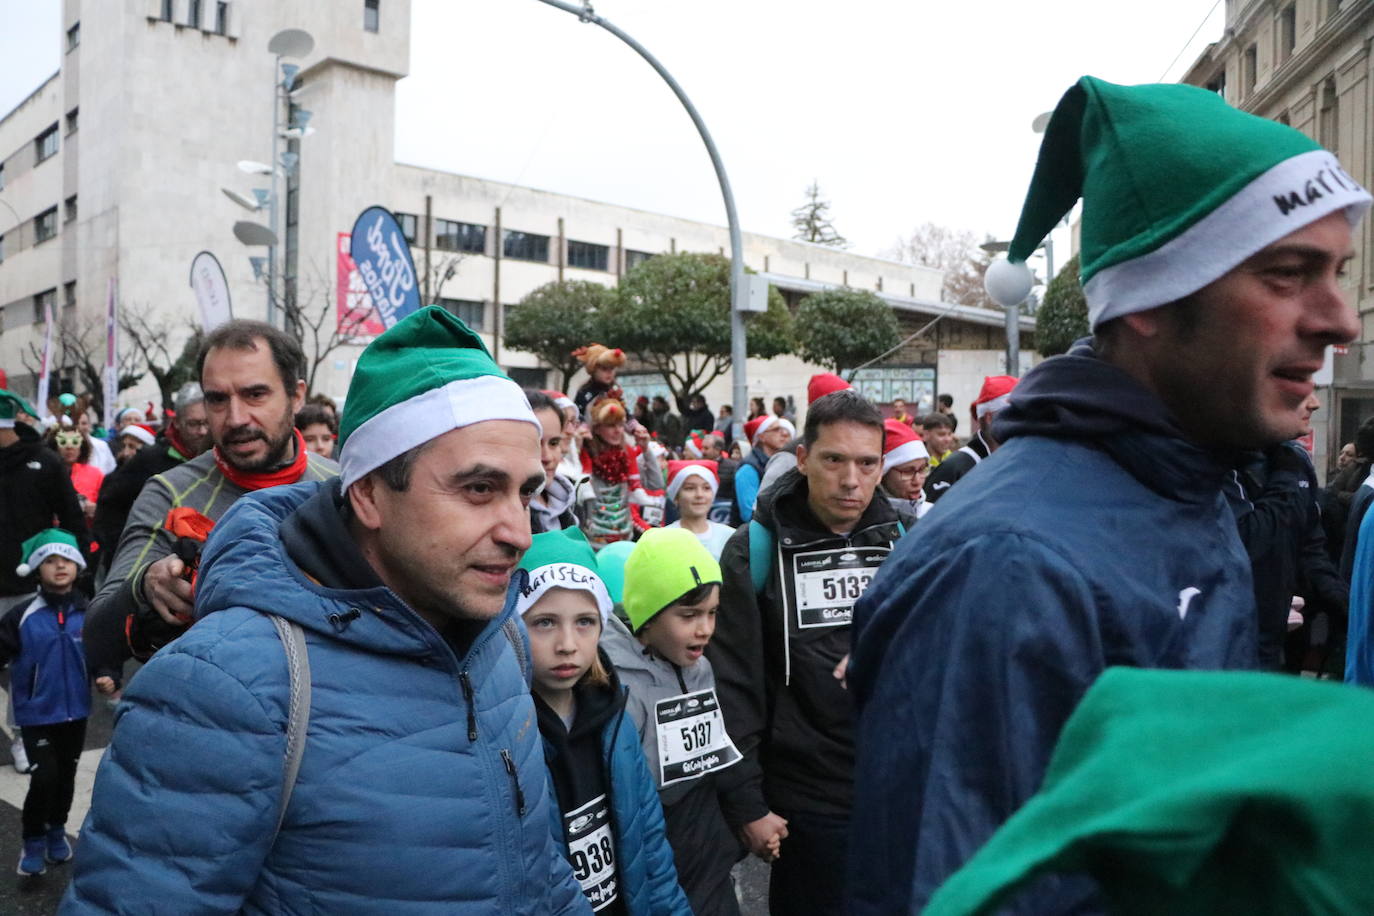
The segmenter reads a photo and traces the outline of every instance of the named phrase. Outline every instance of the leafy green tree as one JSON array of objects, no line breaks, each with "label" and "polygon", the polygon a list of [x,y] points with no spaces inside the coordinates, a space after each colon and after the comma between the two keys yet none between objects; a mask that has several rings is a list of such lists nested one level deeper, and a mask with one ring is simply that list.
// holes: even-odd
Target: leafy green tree
[{"label": "leafy green tree", "polygon": [[[715,254],[678,253],[660,254],[632,268],[621,280],[616,307],[606,312],[601,328],[602,343],[624,349],[662,374],[676,399],[682,400],[698,393],[731,368],[729,259]],[[780,293],[770,287],[767,312],[747,315],[748,356],[767,359],[792,351],[791,317]]]},{"label": "leafy green tree", "polygon": [[565,390],[572,375],[582,366],[571,351],[602,339],[601,322],[616,300],[615,291],[596,282],[573,280],[550,282],[530,292],[506,315],[504,327],[504,346],[533,353],[560,373],[559,390]]},{"label": "leafy green tree", "polygon": [[836,288],[809,295],[801,303],[795,316],[795,331],[798,355],[809,362],[827,366],[837,373],[854,368],[878,357],[897,344],[899,337],[898,322],[890,306],[874,293],[866,290]]},{"label": "leafy green tree", "polygon": [[1066,352],[1074,341],[1090,333],[1086,300],[1079,279],[1079,259],[1076,255],[1068,262],[1048,285],[1042,302],[1036,312],[1036,343],[1039,353],[1046,357]]}]

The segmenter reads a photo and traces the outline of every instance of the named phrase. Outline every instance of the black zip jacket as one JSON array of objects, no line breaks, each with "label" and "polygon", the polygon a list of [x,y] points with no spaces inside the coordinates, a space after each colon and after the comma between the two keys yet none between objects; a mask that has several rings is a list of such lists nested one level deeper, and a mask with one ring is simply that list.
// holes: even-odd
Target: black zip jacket
[{"label": "black zip jacket", "polygon": [[886,498],[877,492],[848,538],[830,532],[809,508],[807,479],[793,469],[760,495],[753,518],[775,535],[772,570],[762,594],[755,594],[750,570],[749,525],[742,526],[726,545],[721,560],[724,582],[715,635],[707,648],[727,726],[744,759],[738,763],[773,809],[847,817],[852,807],[854,756],[854,709],[851,697],[832,672],[851,647],[850,624],[799,628],[800,616],[795,608],[784,616],[784,580],[797,553],[848,547],[892,547],[898,539],[898,516]]},{"label": "black zip jacket", "polygon": [[99,493],[92,531],[95,540],[100,546],[96,564],[103,570],[109,571],[123,529],[133,505],[144,485],[151,477],[169,470],[184,462],[185,458],[175,451],[165,438],[160,438],[152,445],[146,446],[104,478]]},{"label": "black zip jacket", "polygon": [[33,593],[33,581],[20,578],[15,569],[25,559],[21,556],[22,542],[42,530],[52,527],[56,518],[57,525],[75,536],[83,554],[89,558],[89,540],[84,516],[68,473],[57,454],[43,445],[37,433],[25,423],[16,423],[14,429],[20,440],[0,451],[0,598]]},{"label": "black zip jacket", "polygon": [[[605,796],[607,808],[613,812],[611,780],[603,756],[603,731],[613,718],[619,718],[624,710],[625,696],[613,669],[603,653],[601,662],[611,675],[612,684],[608,686],[577,685],[574,689],[575,703],[574,720],[569,730],[557,713],[536,693],[532,692],[540,731],[545,743],[545,756],[560,813],[575,812],[600,796]],[[625,914],[624,897],[618,896],[613,903],[596,911],[600,914]],[[569,839],[564,823],[563,849],[568,847]],[[612,833],[618,843],[620,833],[613,823]],[[616,861],[623,859],[622,850],[616,849]]]}]

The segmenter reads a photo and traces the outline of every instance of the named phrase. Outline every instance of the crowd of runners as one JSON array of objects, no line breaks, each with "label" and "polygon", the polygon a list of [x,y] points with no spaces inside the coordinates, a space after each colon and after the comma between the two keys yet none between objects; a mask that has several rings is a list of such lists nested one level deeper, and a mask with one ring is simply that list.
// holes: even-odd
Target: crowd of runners
[{"label": "crowd of runners", "polygon": [[[195,373],[165,411],[122,409],[108,432],[94,428],[86,400],[64,395],[55,415],[0,387],[0,661],[9,662],[16,766],[30,772],[18,872],[32,878],[74,858],[62,912],[509,913],[733,914],[740,910],[731,870],[750,853],[768,864],[771,913],[811,913],[1188,911],[1206,899],[1243,912],[1374,911],[1362,812],[1374,811],[1366,769],[1328,766],[1300,781],[1274,777],[1300,758],[1275,725],[1320,741],[1326,760],[1368,761],[1368,692],[1331,681],[1373,682],[1374,533],[1369,532],[1374,423],[1365,425],[1325,487],[1305,447],[1324,350],[1359,333],[1340,280],[1370,196],[1299,131],[1232,110],[1216,94],[1185,86],[1119,87],[1085,76],[1055,109],[1008,260],[989,270],[988,292],[1010,305],[1026,295],[1025,258],[1081,197],[1082,269],[1093,335],[1020,378],[989,376],[965,412],[942,395],[919,416],[905,400],[877,405],[836,374],[812,376],[803,409],[783,397],[713,413],[702,395],[626,399],[617,375],[633,355],[592,340],[577,351],[586,379],[573,393],[517,387],[463,322],[435,305],[406,315],[365,348],[343,404],[307,395],[299,343],[270,324],[235,319],[205,335]],[[93,691],[120,702],[80,838],[67,817]]]}]

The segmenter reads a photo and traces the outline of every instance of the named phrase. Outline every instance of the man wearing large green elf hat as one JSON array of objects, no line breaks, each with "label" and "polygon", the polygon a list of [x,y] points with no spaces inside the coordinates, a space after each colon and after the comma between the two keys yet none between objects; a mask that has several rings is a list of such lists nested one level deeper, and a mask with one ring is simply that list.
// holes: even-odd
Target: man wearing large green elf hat
[{"label": "man wearing large green elf hat", "polygon": [[[375,340],[360,357],[341,422],[341,476],[333,480],[268,488],[240,497],[216,525],[202,556],[196,590],[197,624],[152,659],[130,683],[96,786],[65,908],[71,913],[123,911],[131,893],[172,913],[203,910],[354,913],[475,911],[530,914],[586,912],[585,898],[552,838],[544,753],[528,688],[528,652],[516,612],[516,565],[531,542],[528,501],[543,481],[539,426],[520,388],[502,373],[475,334],[441,308],[413,312]],[[300,627],[301,646],[272,617]],[[289,677],[289,658],[309,667]]]},{"label": "man wearing large green elf hat", "polygon": [[[1031,289],[1024,261],[1081,196],[1081,272],[1094,336],[1028,372],[994,426],[1002,448],[973,471],[893,553],[855,610],[855,646],[848,680],[860,708],[849,910],[856,914],[919,911],[933,892],[1039,787],[1058,733],[1089,686],[1109,666],[1216,669],[1256,666],[1256,623],[1249,562],[1222,491],[1237,450],[1269,448],[1304,431],[1304,401],[1328,346],[1353,339],[1360,330],[1340,278],[1352,254],[1352,230],[1372,200],[1331,155],[1295,129],[1232,109],[1216,93],[1181,85],[1118,86],[1085,76],[1063,96],[1048,127],[1008,260],[988,271],[988,291],[1004,305],[1020,301]],[[1095,889],[1086,880],[1050,877],[1022,897],[1038,912],[1068,912],[1093,903]]]}]

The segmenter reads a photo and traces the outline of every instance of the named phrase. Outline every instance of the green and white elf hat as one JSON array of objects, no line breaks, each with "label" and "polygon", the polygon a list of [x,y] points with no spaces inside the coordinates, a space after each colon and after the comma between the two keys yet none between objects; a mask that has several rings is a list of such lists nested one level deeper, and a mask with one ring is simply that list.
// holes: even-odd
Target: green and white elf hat
[{"label": "green and white elf hat", "polygon": [[65,530],[57,528],[49,528],[38,533],[24,541],[21,547],[21,555],[25,559],[16,569],[17,576],[26,577],[36,570],[47,557],[54,555],[65,557],[73,562],[81,569],[86,569],[86,563],[81,553],[75,536]]},{"label": "green and white elf hat", "polygon": [[517,601],[517,610],[522,616],[551,590],[560,588],[575,591],[586,591],[594,597],[604,626],[613,611],[613,603],[606,587],[599,575],[596,554],[579,528],[573,528],[535,534],[519,566],[530,574]]},{"label": "green and white elf hat", "polygon": [[543,433],[521,388],[501,371],[478,336],[441,306],[427,306],[407,316],[375,339],[361,354],[348,391],[339,431],[341,484],[345,492],[352,483],[401,454],[450,431],[490,420],[528,421],[537,437]]},{"label": "green and white elf hat", "polygon": [[38,417],[37,411],[28,402],[18,395],[0,387],[0,428],[13,428],[15,424],[17,415],[21,411],[31,416]]},{"label": "green and white elf hat", "polygon": [[1028,296],[1033,280],[1024,262],[1081,196],[1081,277],[1092,327],[1123,315],[1144,311],[1181,299],[1216,280],[1270,244],[1334,212],[1343,211],[1353,227],[1369,208],[1372,196],[1342,169],[1335,156],[1294,128],[1232,108],[1215,92],[1187,85],[1157,84],[1120,87],[1085,75],[1061,98],[1049,122],[1008,258],[990,265],[984,281],[989,295],[1002,306],[1016,305]]}]

